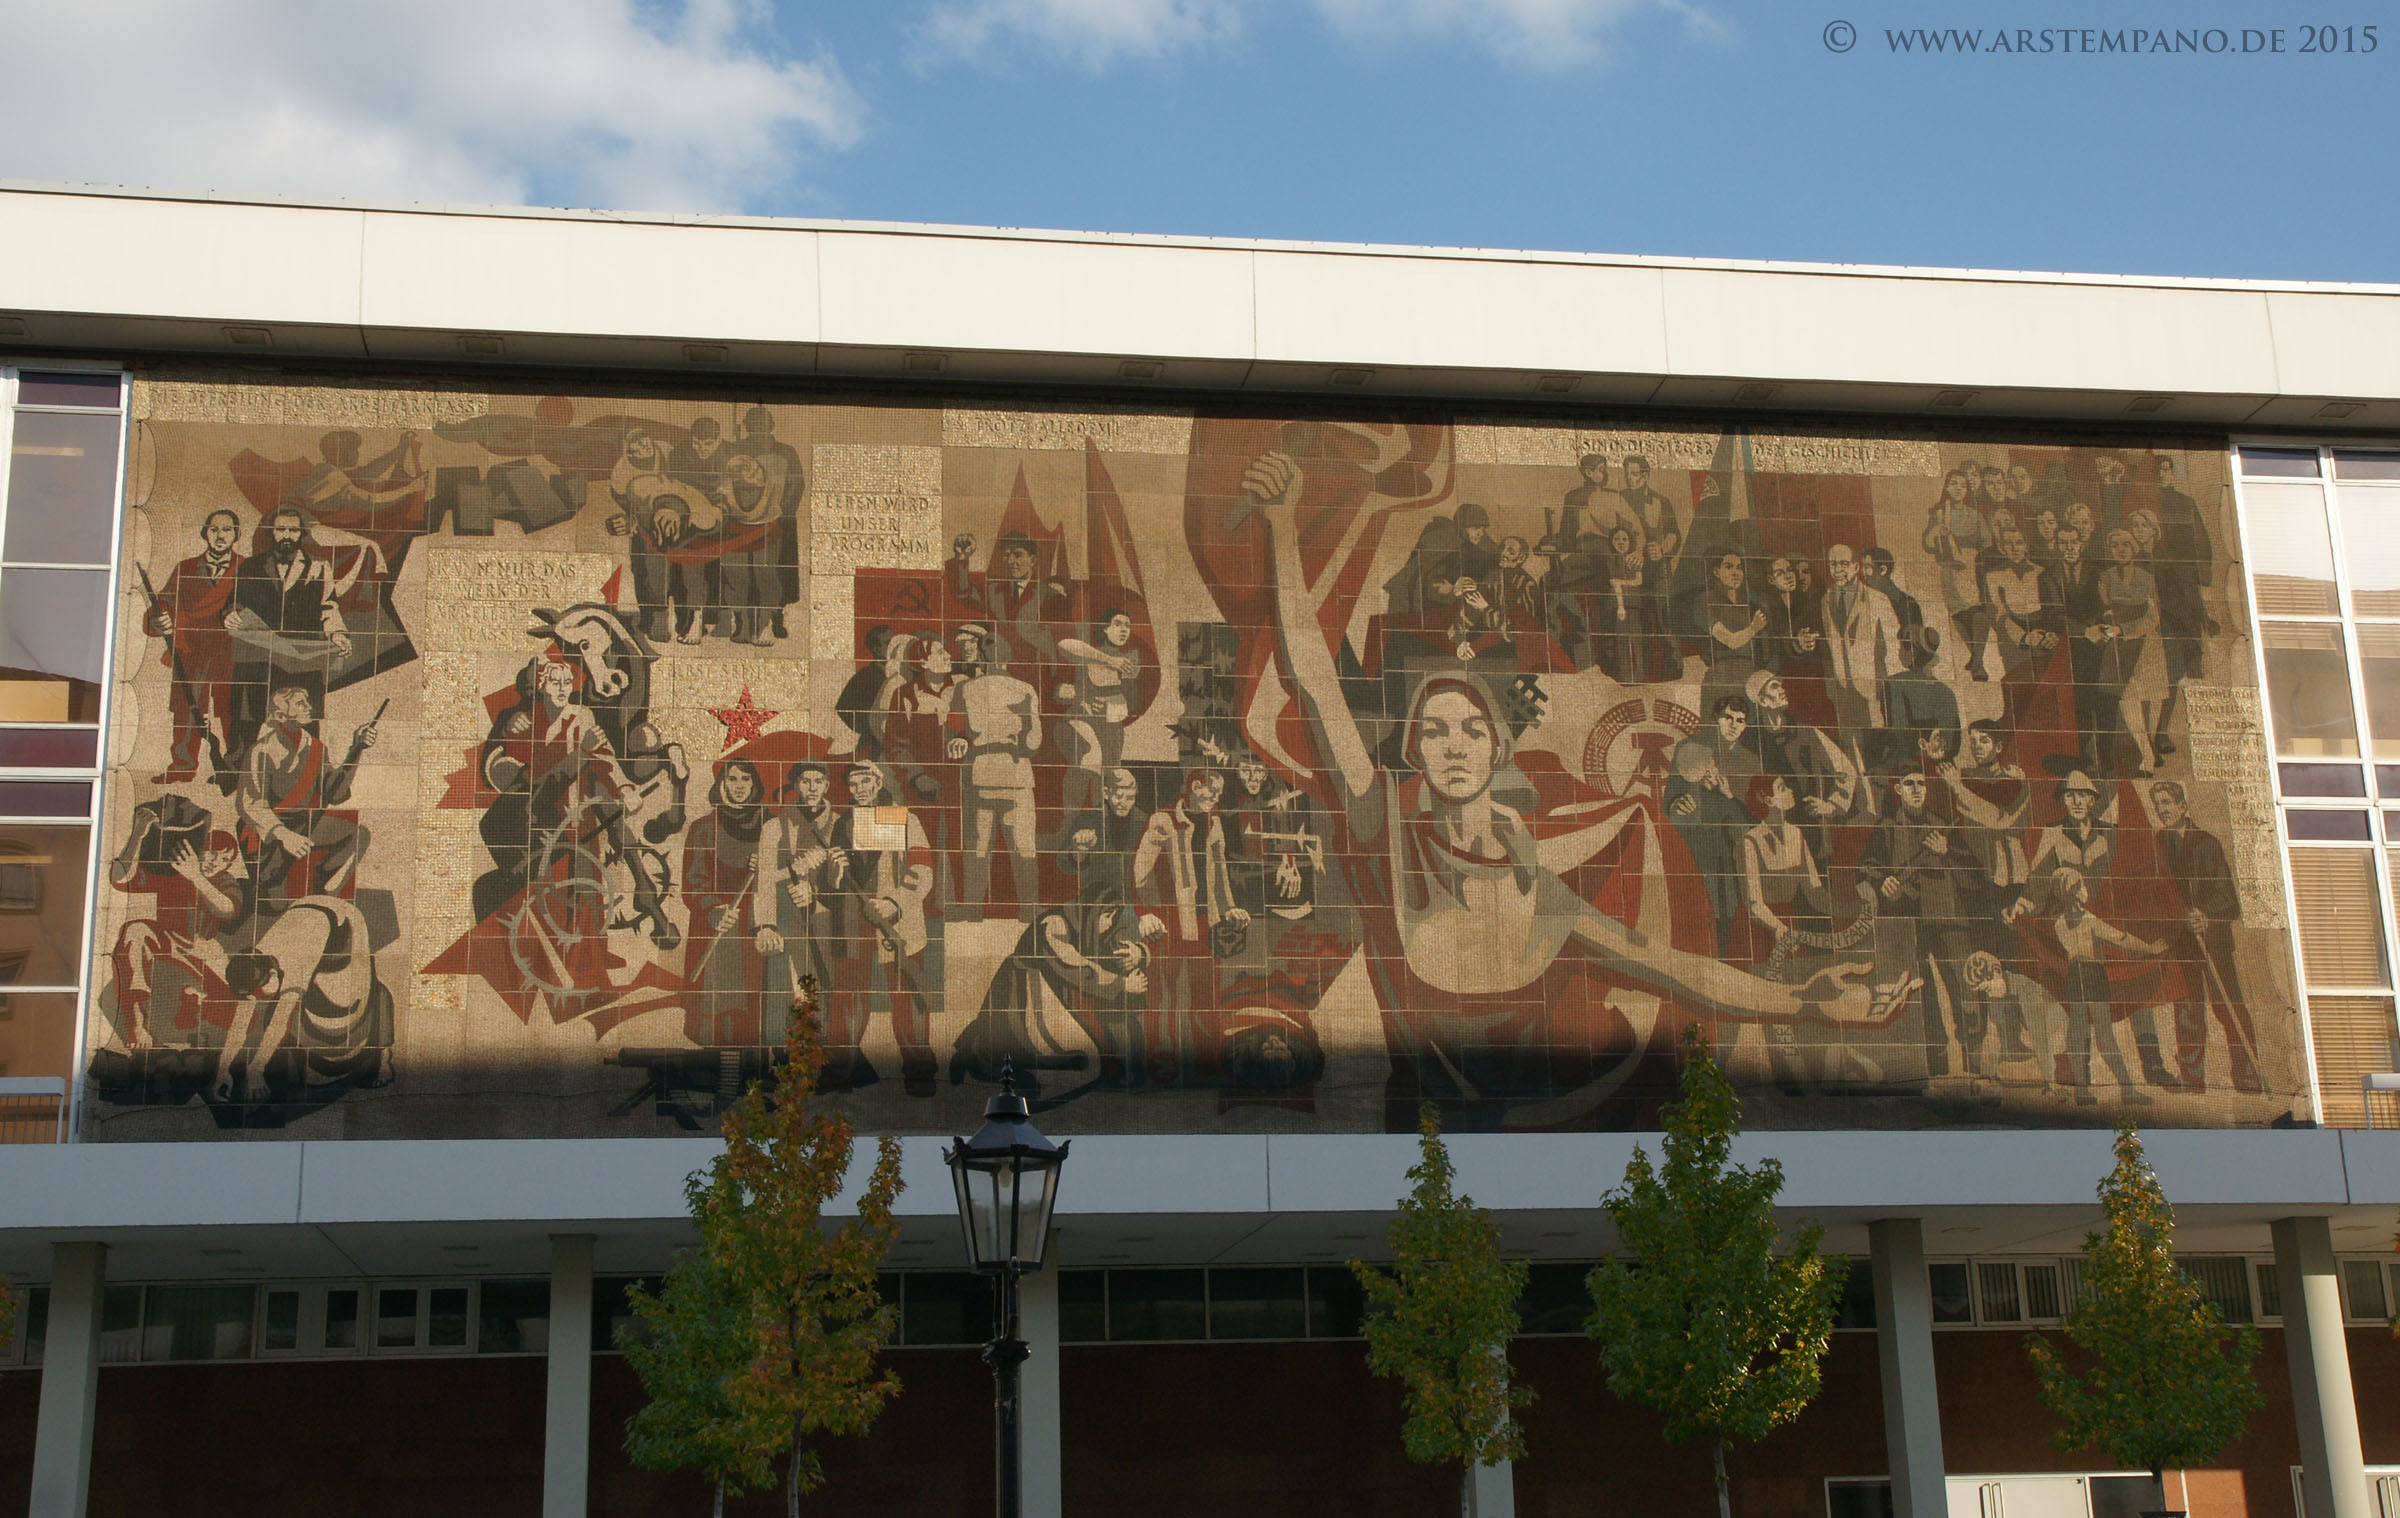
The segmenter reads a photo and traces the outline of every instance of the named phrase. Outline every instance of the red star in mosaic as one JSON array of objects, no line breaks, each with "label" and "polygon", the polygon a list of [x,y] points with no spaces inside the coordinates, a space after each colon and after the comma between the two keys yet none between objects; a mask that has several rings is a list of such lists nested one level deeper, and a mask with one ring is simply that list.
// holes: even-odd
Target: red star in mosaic
[{"label": "red star in mosaic", "polygon": [[724,709],[712,709],[712,714],[728,728],[723,748],[727,751],[758,739],[767,723],[781,713],[764,708],[755,703],[750,690],[745,683],[734,706]]}]

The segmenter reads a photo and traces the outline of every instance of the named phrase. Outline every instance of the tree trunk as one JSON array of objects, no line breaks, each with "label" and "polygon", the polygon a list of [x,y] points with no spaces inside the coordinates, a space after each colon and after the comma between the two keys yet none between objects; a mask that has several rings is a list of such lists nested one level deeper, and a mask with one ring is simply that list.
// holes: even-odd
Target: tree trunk
[{"label": "tree trunk", "polygon": [[715,1480],[714,1485],[713,1518],[724,1518],[724,1501],[725,1493],[723,1476],[719,1475]]},{"label": "tree trunk", "polygon": [[799,1430],[796,1425],[787,1468],[786,1497],[786,1518],[800,1518],[800,1497],[801,1447]]},{"label": "tree trunk", "polygon": [[1720,1434],[1712,1440],[1712,1461],[1718,1500],[1719,1518],[1732,1518],[1725,1458],[1725,1442]]},{"label": "tree trunk", "polygon": [[1477,1518],[1476,1483],[1477,1464],[1470,1460],[1462,1464],[1462,1481],[1460,1491],[1460,1508],[1461,1518]]}]

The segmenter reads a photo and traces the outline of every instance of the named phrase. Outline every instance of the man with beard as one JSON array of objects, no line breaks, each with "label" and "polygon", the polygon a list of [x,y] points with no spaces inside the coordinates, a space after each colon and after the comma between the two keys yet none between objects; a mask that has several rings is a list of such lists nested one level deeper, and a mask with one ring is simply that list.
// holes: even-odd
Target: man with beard
[{"label": "man with beard", "polygon": [[1958,1021],[1958,1041],[1971,1075],[1990,1076],[1993,1070],[1975,1067],[1982,1043],[1981,1003],[1969,1000],[1959,969],[1975,947],[1972,929],[1985,915],[1981,878],[1970,852],[1958,841],[1947,821],[1927,809],[1927,778],[1921,765],[1909,764],[1893,777],[1890,788],[1891,807],[1871,836],[1858,864],[1860,882],[1875,892],[1879,911],[1878,932],[1891,928],[1897,950],[1925,980],[1919,1000],[1928,1077],[1948,1075],[1948,1036],[1936,987],[1947,992]]},{"label": "man with beard", "polygon": [[197,779],[204,750],[214,744],[216,761],[230,760],[235,714],[233,639],[225,624],[235,605],[239,519],[230,509],[210,511],[201,528],[202,553],[180,561],[170,573],[163,594],[154,599],[143,626],[149,635],[167,640],[163,660],[170,669],[169,712],[173,730],[167,771],[154,777],[152,784],[174,784]]},{"label": "man with beard", "polygon": [[1549,625],[1542,579],[1526,567],[1532,554],[1524,538],[1512,535],[1502,542],[1498,565],[1486,590],[1506,627],[1516,634],[1542,631]]},{"label": "man with beard", "polygon": [[846,1052],[856,1087],[877,1078],[859,1047],[878,1004],[889,1014],[901,1053],[904,1087],[909,1096],[930,1097],[935,1093],[936,1062],[930,1046],[925,957],[929,939],[924,902],[933,885],[933,855],[924,830],[906,808],[886,806],[884,775],[876,764],[864,761],[851,763],[844,778],[852,803],[835,824],[832,839],[835,856],[844,862],[834,906],[835,954],[828,1020],[840,1033],[828,1037],[829,1058]]},{"label": "man with beard", "polygon": [[753,942],[758,925],[752,918],[759,841],[767,820],[765,789],[755,766],[744,758],[720,762],[709,798],[710,812],[691,825],[683,853],[683,892],[690,919],[685,976],[693,997],[686,1014],[686,1035],[704,1048],[755,1047],[761,1043],[758,1004],[764,969]]},{"label": "man with beard", "polygon": [[323,700],[332,664],[349,657],[352,647],[337,601],[330,563],[305,549],[306,519],[298,509],[284,506],[269,519],[269,550],[244,559],[236,571],[231,607],[223,624],[232,636],[234,731],[229,735],[234,757],[245,751],[265,720],[270,688],[283,683],[298,683],[314,704]]},{"label": "man with beard", "polygon": [[1756,755],[1760,771],[1785,778],[1795,795],[1797,824],[1822,875],[1830,857],[1830,826],[1850,812],[1855,796],[1859,773],[1841,747],[1818,729],[1791,720],[1789,695],[1780,678],[1764,670],[1752,674],[1745,693],[1759,716],[1746,730],[1742,740]]},{"label": "man with beard", "polygon": [[2231,1082],[2237,1091],[2259,1093],[2267,1089],[2257,1064],[2257,1037],[2240,988],[2232,926],[2240,918],[2240,904],[2224,847],[2213,835],[2191,824],[2183,785],[2163,780],[2150,786],[2158,825],[2154,841],[2185,910],[2180,928],[2169,938],[2173,957],[2184,964],[2187,983],[2201,994],[2176,1002],[2177,1063],[2184,1091],[2204,1090],[2209,1017],[2212,1013],[2224,1032],[2229,1054]]},{"label": "man with beard", "polygon": [[236,797],[262,914],[270,914],[294,897],[311,894],[347,895],[353,885],[356,865],[369,843],[368,831],[354,820],[331,813],[348,801],[357,762],[379,739],[375,722],[353,730],[349,754],[336,767],[318,733],[310,692],[299,683],[277,685],[270,699],[270,716],[247,755]]},{"label": "man with beard", "polygon": [[[820,988],[833,986],[833,899],[847,861],[835,844],[836,815],[829,802],[830,774],[827,765],[810,759],[795,766],[785,784],[791,804],[764,827],[760,843],[749,915],[755,926],[753,940],[764,961],[765,993],[762,1040],[769,1048],[779,1046],[802,979],[813,978]],[[832,1062],[830,1028],[826,1090],[841,1090],[851,1071]]]}]

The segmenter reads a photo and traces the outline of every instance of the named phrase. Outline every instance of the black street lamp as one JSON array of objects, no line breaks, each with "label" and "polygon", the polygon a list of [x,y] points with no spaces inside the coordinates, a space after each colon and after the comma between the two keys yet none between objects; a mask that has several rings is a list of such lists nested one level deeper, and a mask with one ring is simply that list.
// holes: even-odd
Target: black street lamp
[{"label": "black street lamp", "polygon": [[944,1156],[952,1173],[969,1254],[976,1271],[996,1277],[999,1300],[997,1333],[982,1354],[996,1381],[996,1502],[998,1518],[1020,1518],[1022,1507],[1019,1402],[1020,1368],[1030,1351],[1019,1335],[1017,1278],[1041,1268],[1059,1176],[1070,1144],[1052,1142],[1033,1126],[1026,1101],[1014,1090],[1013,1067],[1003,1062],[1000,1092],[987,1102],[984,1124],[971,1139],[957,1138]]}]

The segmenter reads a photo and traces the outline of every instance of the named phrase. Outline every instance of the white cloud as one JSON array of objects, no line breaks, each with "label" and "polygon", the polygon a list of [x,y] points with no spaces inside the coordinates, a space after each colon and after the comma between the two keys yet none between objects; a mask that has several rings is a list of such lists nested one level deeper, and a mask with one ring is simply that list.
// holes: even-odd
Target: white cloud
[{"label": "white cloud", "polygon": [[795,55],[777,42],[756,0],[686,0],[665,10],[637,0],[81,0],[73,4],[11,4],[0,24],[0,48],[17,63],[0,98],[0,173],[7,177],[238,192],[495,203],[548,202],[644,210],[740,210],[788,187],[808,151],[846,148],[862,131],[864,107],[829,55]]},{"label": "white cloud", "polygon": [[[919,63],[987,64],[1004,57],[1025,54],[1099,70],[1122,60],[1146,60],[1225,45],[1238,37],[1269,0],[936,0],[914,35]],[[1607,56],[1609,35],[1624,21],[1647,12],[1680,16],[1694,36],[1718,39],[1731,33],[1729,24],[1689,0],[1307,0],[1326,25],[1355,45],[1378,49],[1430,44],[1459,45],[1515,66],[1546,70],[1589,64]]]},{"label": "white cloud", "polygon": [[1023,53],[1065,61],[1096,71],[1122,59],[1146,60],[1226,43],[1240,33],[1250,0],[937,0],[915,31],[912,50],[919,64],[989,64],[1004,55]]},{"label": "white cloud", "polygon": [[1686,0],[1312,0],[1329,23],[1352,40],[1371,45],[1392,46],[1429,42],[1456,43],[1477,49],[1511,65],[1547,70],[1586,64],[1607,56],[1609,35],[1623,22],[1646,13],[1660,12],[1680,16],[1694,35],[1717,37],[1728,34],[1728,24]]}]

